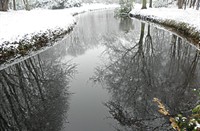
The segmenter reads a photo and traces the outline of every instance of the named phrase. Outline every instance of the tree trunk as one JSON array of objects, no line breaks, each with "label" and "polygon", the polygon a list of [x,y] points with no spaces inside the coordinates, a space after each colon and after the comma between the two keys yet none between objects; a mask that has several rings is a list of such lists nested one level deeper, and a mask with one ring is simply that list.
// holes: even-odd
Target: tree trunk
[{"label": "tree trunk", "polygon": [[8,10],[8,6],[9,0],[0,0],[0,11],[7,11]]},{"label": "tree trunk", "polygon": [[149,3],[149,8],[152,8],[152,0],[150,0]]},{"label": "tree trunk", "polygon": [[30,11],[30,6],[28,0],[23,0],[25,7],[26,10]]},{"label": "tree trunk", "polygon": [[186,10],[187,4],[187,0],[183,0],[184,3],[183,4],[185,10]]},{"label": "tree trunk", "polygon": [[16,0],[13,0],[13,10],[16,10]]},{"label": "tree trunk", "polygon": [[177,5],[178,5],[178,9],[182,9],[183,7],[183,5],[184,1],[182,0],[178,0]]},{"label": "tree trunk", "polygon": [[147,1],[145,0],[143,0],[142,3],[142,9],[147,9],[146,5]]},{"label": "tree trunk", "polygon": [[190,3],[189,8],[193,7],[192,6],[193,0],[190,0]]},{"label": "tree trunk", "polygon": [[138,51],[141,55],[143,52],[143,41],[145,28],[145,23],[142,22],[141,24],[140,37],[138,44],[139,44]]},{"label": "tree trunk", "polygon": [[200,2],[200,0],[198,0],[197,3],[196,10],[199,10]]},{"label": "tree trunk", "polygon": [[194,0],[192,4],[193,9],[195,6],[196,0]]}]

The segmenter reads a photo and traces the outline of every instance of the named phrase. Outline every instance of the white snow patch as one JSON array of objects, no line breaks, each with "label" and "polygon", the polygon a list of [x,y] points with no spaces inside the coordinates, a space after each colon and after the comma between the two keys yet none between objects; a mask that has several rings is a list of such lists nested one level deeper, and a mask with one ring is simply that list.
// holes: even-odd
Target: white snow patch
[{"label": "white snow patch", "polygon": [[[59,10],[55,10],[37,9],[29,11],[18,11],[0,12],[0,48],[5,41],[11,42],[18,41],[26,36],[26,38],[31,38],[33,34],[43,33],[49,30],[53,31],[58,29],[62,29],[66,30],[74,25],[75,21],[75,19],[72,15],[74,14],[83,12],[91,10],[101,9],[110,8],[114,8],[118,6],[119,5],[115,5],[95,4],[83,4],[83,6],[82,7],[78,7]],[[7,48],[11,45],[6,45]],[[15,48],[18,46],[16,44]]]},{"label": "white snow patch", "polygon": [[[49,30],[54,30],[59,28],[66,29],[67,29],[74,24],[75,20],[70,13],[66,12],[67,11],[55,10],[56,11],[50,10],[33,10],[29,11],[16,11],[4,12],[0,12],[0,18],[1,22],[0,27],[0,44],[4,42],[4,41],[15,42],[13,41],[18,41],[23,38],[26,34],[32,35],[39,32],[41,33],[46,31]],[[28,36],[26,37],[31,37],[29,36]]]},{"label": "white snow patch", "polygon": [[132,14],[146,16],[159,20],[174,20],[178,23],[184,22],[185,23],[189,24],[189,26],[193,27],[198,31],[200,32],[200,11],[198,11],[194,9],[185,9],[187,10],[172,8],[155,8],[141,9],[142,6],[138,4],[137,4],[134,9],[130,12]]},{"label": "white snow patch", "polygon": [[68,10],[72,15],[77,13],[79,13],[77,14],[84,12],[93,10],[106,9],[110,9],[115,8],[120,6],[117,4],[110,4],[108,5],[99,3],[89,4],[84,3],[81,7],[76,7],[68,9],[65,10]]}]

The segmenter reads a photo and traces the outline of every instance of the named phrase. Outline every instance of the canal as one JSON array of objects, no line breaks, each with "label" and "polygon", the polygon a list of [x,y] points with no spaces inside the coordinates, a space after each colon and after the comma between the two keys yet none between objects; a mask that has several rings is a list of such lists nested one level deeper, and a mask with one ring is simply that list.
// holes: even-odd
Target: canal
[{"label": "canal", "polygon": [[73,32],[60,41],[54,46],[42,52],[24,60],[16,62],[0,71],[0,130],[5,131],[107,131],[162,131],[173,130],[170,125],[169,118],[162,115],[158,112],[158,105],[152,100],[156,98],[160,99],[172,116],[181,113],[185,115],[191,114],[191,110],[196,105],[199,99],[198,95],[194,90],[199,90],[200,80],[200,74],[199,51],[190,43],[185,39],[156,25],[129,18],[115,18],[112,10],[105,11],[96,11],[87,13],[77,16],[78,23]]}]

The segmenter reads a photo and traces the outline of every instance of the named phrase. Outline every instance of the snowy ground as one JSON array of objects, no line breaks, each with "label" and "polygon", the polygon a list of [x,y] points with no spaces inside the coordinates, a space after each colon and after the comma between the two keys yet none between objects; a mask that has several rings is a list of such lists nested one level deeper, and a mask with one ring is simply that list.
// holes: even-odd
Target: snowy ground
[{"label": "snowy ground", "polygon": [[67,30],[72,27],[75,23],[75,20],[73,16],[74,14],[78,14],[87,11],[100,9],[113,8],[117,7],[118,5],[93,4],[92,4],[83,4],[83,6],[81,7],[73,8],[58,10],[51,10],[37,9],[29,11],[16,11],[0,12],[0,48],[6,49],[12,46],[12,48],[17,48],[19,44],[4,44],[7,42],[11,43],[13,42],[17,42],[25,38],[27,39],[31,39],[35,34],[47,32],[53,32],[59,30]]},{"label": "snowy ground", "polygon": [[155,8],[141,9],[141,5],[137,4],[133,10],[132,9],[131,14],[135,15],[139,15],[143,17],[151,18],[155,20],[155,19],[161,21],[170,21],[172,20],[176,22],[177,23],[185,23],[192,29],[194,29],[200,33],[200,11],[198,11],[194,9],[186,9],[186,10],[174,8]]}]

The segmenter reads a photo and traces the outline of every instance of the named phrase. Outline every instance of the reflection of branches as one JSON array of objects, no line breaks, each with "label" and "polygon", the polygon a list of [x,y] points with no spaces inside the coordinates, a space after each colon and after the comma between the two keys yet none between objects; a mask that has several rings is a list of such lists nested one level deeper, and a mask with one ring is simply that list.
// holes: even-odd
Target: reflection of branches
[{"label": "reflection of branches", "polygon": [[[193,48],[186,43],[180,38],[174,35],[172,35],[171,46],[169,53],[170,58],[168,62],[167,63],[168,68],[166,68],[166,72],[167,72],[165,77],[167,78],[163,84],[173,87],[174,89],[172,92],[173,95],[175,95],[181,99],[186,99],[185,96],[186,93],[187,95],[188,90],[191,90],[191,88],[196,88],[197,85],[192,84],[194,83],[198,83],[198,78],[197,74],[198,70],[197,71],[198,66],[197,66],[199,62],[198,63],[198,58],[199,52],[192,49]],[[174,99],[173,103],[176,104],[174,105],[169,106],[171,111],[172,110],[175,112],[184,112],[189,110],[190,108],[190,106],[188,106],[195,102],[191,100],[189,102],[189,99],[186,103],[182,104],[179,102],[179,99]],[[185,108],[178,108],[180,104],[183,105],[184,105]],[[175,110],[174,107],[172,107],[176,105],[178,107]]]},{"label": "reflection of branches", "polygon": [[152,38],[150,32],[150,25],[148,25],[148,29],[144,44],[145,51],[147,58],[146,62],[147,61],[149,61],[149,64],[151,64],[151,59],[153,59],[154,55],[154,49],[152,41]]},{"label": "reflection of branches", "polygon": [[19,63],[4,70],[0,71],[0,129],[7,130],[42,130],[55,131],[60,130],[62,123],[64,115],[68,108],[68,97],[66,87],[70,81],[70,77],[73,75],[75,67],[74,65],[68,64],[63,67],[56,63],[47,63],[41,60],[39,56],[37,57],[28,59],[23,62]]},{"label": "reflection of branches", "polygon": [[3,126],[0,126],[0,128],[2,131],[6,129],[10,129],[10,127],[6,120],[3,118],[2,114],[0,114],[0,124]]},{"label": "reflection of branches", "polygon": [[[152,87],[155,86],[154,81],[155,80],[154,75],[154,62],[155,64],[154,58],[155,58],[153,45],[152,42],[152,38],[150,32],[150,25],[148,25],[148,27],[147,34],[145,38],[145,42],[143,43],[142,39],[141,42],[142,40],[142,44],[144,44],[141,50],[143,50],[143,57],[141,57],[142,65],[143,66],[142,70],[144,78],[148,84],[148,85]],[[142,32],[141,34],[143,34]],[[143,40],[143,37],[142,38]]]},{"label": "reflection of branches", "polygon": [[[107,88],[112,96],[111,101],[105,104],[113,118],[117,120],[122,126],[127,126],[136,130],[161,130],[171,129],[169,125],[168,120],[160,117],[156,109],[155,105],[151,104],[154,97],[161,99],[170,110],[172,114],[176,114],[186,110],[194,104],[197,98],[191,94],[191,88],[196,88],[199,83],[197,70],[199,63],[198,64],[199,53],[195,53],[195,50],[188,45],[180,38],[176,36],[172,36],[174,44],[172,44],[170,49],[169,39],[163,39],[166,34],[161,31],[156,34],[151,34],[149,25],[145,41],[143,41],[145,34],[145,24],[141,24],[139,43],[131,42],[124,38],[119,37],[108,39],[109,38],[104,39],[107,47],[106,58],[109,58],[109,63],[98,68],[96,75],[97,80],[100,80],[105,83]],[[158,41],[154,41],[152,38],[157,40],[162,39],[162,46]],[[111,40],[114,44],[108,41]],[[195,85],[191,83],[198,83]]]},{"label": "reflection of branches", "polygon": [[[196,51],[195,55],[192,62],[191,63],[188,70],[185,71],[186,77],[185,78],[185,82],[181,85],[183,89],[184,88],[185,89],[189,87],[191,82],[192,84],[195,79],[195,75],[198,64],[200,54],[199,51]],[[183,90],[180,92],[185,93],[186,90]],[[180,90],[178,87],[177,90]]]},{"label": "reflection of branches", "polygon": [[[150,34],[150,25],[148,25],[148,29],[147,34],[145,39],[145,43],[144,43],[146,46],[146,53],[152,53],[153,53],[153,49],[152,38]],[[151,51],[152,52],[150,52],[150,51]]]},{"label": "reflection of branches", "polygon": [[132,19],[131,19],[128,17],[122,17],[121,19],[120,17],[120,22],[119,26],[120,30],[125,31],[123,32],[127,33],[132,29],[134,29],[132,22],[133,22]]},{"label": "reflection of branches", "polygon": [[[161,127],[167,126],[165,125],[169,123],[164,123],[160,126],[156,127],[151,125],[149,125],[148,121],[154,121],[158,120],[163,119],[163,116],[155,116],[151,118],[138,118],[133,115],[131,115],[131,113],[127,111],[124,107],[119,104],[116,103],[112,101],[108,101],[110,102],[105,103],[105,106],[109,109],[109,113],[113,116],[112,117],[118,121],[120,125],[129,127],[130,128],[135,130],[138,129],[136,130],[141,130],[147,128],[153,130],[159,129]],[[148,122],[148,126],[147,124]]]},{"label": "reflection of branches", "polygon": [[71,43],[68,48],[67,51],[68,54],[74,56],[75,56],[79,55],[84,54],[85,50],[86,50],[83,44],[80,40],[79,37],[75,36],[71,36],[73,37],[70,37],[70,43]]}]

